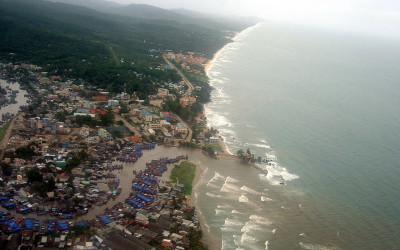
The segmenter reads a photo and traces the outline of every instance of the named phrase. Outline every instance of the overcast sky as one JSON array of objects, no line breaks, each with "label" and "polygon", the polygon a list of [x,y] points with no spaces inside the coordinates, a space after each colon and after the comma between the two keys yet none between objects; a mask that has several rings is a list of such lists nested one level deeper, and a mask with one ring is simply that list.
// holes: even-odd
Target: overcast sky
[{"label": "overcast sky", "polygon": [[314,25],[337,29],[350,30],[355,30],[367,33],[400,36],[400,0],[115,0],[113,1],[125,4],[132,3],[143,3],[169,9],[181,7],[202,12],[232,14],[246,16],[257,16],[272,21],[294,22],[294,23]]}]

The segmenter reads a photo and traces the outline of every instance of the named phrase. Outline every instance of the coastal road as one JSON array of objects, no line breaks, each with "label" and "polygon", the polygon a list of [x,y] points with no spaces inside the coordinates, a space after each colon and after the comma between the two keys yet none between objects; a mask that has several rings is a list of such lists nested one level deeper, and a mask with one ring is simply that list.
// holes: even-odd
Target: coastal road
[{"label": "coastal road", "polygon": [[190,96],[192,93],[194,89],[193,85],[190,82],[184,75],[172,62],[167,59],[165,55],[163,55],[163,58],[167,63],[169,65],[174,69],[177,71],[178,75],[180,75],[185,84],[189,87],[183,95],[184,96]]},{"label": "coastal road", "polygon": [[118,122],[119,120],[123,121],[125,127],[126,127],[137,136],[141,137],[142,135],[138,129],[133,126],[125,119],[119,115],[117,114],[115,114],[115,118]]}]

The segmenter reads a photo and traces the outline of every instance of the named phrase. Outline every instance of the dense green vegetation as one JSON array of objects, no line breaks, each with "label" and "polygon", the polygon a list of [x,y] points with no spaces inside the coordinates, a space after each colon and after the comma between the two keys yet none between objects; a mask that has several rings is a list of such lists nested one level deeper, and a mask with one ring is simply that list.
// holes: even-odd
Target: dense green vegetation
[{"label": "dense green vegetation", "polygon": [[32,160],[33,156],[35,156],[36,155],[33,143],[28,145],[20,147],[15,150],[15,154],[16,158],[19,158],[27,160]]},{"label": "dense green vegetation", "polygon": [[217,144],[208,144],[204,146],[203,145],[202,150],[203,150],[209,154],[212,155],[217,151],[222,152],[222,148],[221,145]]},{"label": "dense green vegetation", "polygon": [[81,126],[86,125],[92,128],[96,127],[97,126],[101,126],[106,127],[115,123],[114,122],[115,117],[113,113],[109,111],[108,111],[104,114],[98,114],[98,119],[92,118],[91,116],[85,115],[76,116],[74,122],[75,123],[80,127],[83,127]]},{"label": "dense green vegetation", "polygon": [[0,164],[2,172],[4,176],[11,176],[12,172],[12,166],[9,164],[5,162],[3,162]]},{"label": "dense green vegetation", "polygon": [[[236,27],[236,31],[244,28],[243,24],[234,26],[230,23],[224,26],[221,22],[215,26],[210,25],[206,28],[206,18],[200,19],[152,7],[142,9],[123,8],[118,11],[111,11],[107,14],[83,7],[40,0],[0,0],[0,60],[12,62],[29,62],[42,66],[44,71],[48,72],[52,75],[59,75],[84,80],[96,86],[107,89],[113,92],[118,92],[124,89],[129,93],[135,92],[142,98],[153,93],[160,82],[171,80],[176,82],[179,78],[175,71],[165,71],[155,69],[165,64],[161,58],[159,51],[170,49],[184,52],[193,51],[202,53],[209,57],[230,40],[225,37],[223,29]],[[152,15],[157,18],[148,18]],[[175,16],[178,20],[173,20]],[[148,52],[153,49],[153,53]]]},{"label": "dense green vegetation", "polygon": [[183,119],[191,122],[199,113],[203,111],[203,106],[198,102],[193,103],[191,106],[183,107],[183,106],[179,104],[179,98],[175,99],[170,98],[166,100],[162,106],[163,110],[167,111],[171,111],[179,116]]},{"label": "dense green vegetation", "polygon": [[180,165],[175,165],[175,166],[172,170],[171,175],[170,177],[172,182],[175,183],[184,184],[185,186],[185,195],[190,195],[192,191],[192,183],[195,177],[195,173],[196,165],[190,162],[186,161],[180,163]]}]

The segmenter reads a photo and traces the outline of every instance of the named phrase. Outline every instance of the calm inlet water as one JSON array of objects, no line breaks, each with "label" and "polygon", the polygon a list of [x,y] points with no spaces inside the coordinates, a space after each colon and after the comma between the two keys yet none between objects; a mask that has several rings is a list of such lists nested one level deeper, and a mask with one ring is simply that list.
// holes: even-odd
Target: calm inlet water
[{"label": "calm inlet water", "polygon": [[237,150],[251,148],[257,156],[274,160],[274,164],[262,166],[270,172],[266,175],[234,162],[224,161],[212,167],[208,166],[197,191],[199,206],[211,233],[222,239],[222,248],[266,249],[396,249],[400,244],[400,180],[400,47],[398,41],[275,24],[264,23],[245,30],[221,51],[208,71],[214,90],[211,103],[207,105],[206,112],[211,126],[216,127],[224,137],[230,151],[235,154]]}]

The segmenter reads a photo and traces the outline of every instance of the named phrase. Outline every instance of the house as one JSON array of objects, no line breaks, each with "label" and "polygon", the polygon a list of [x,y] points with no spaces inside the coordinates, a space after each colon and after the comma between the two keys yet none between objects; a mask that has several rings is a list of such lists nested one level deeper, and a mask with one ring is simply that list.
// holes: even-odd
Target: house
[{"label": "house", "polygon": [[172,115],[168,112],[160,112],[160,117],[165,120],[168,121],[169,121],[173,119]]},{"label": "house", "polygon": [[119,100],[108,100],[108,106],[113,107],[119,106]]},{"label": "house", "polygon": [[219,142],[219,138],[217,137],[210,137],[208,141],[210,143],[214,144]]},{"label": "house", "polygon": [[153,122],[151,121],[155,120],[159,118],[158,116],[149,112],[145,110],[139,110],[139,116],[142,117],[140,118],[146,122]]},{"label": "house", "polygon": [[163,248],[170,248],[172,245],[173,244],[171,240],[167,239],[163,239],[161,244]]},{"label": "house", "polygon": [[143,141],[141,140],[143,139],[137,136],[134,136],[132,137],[127,138],[130,139],[128,140],[136,143]]},{"label": "house", "polygon": [[169,94],[169,90],[164,88],[159,88],[158,91],[157,96],[163,98],[163,97],[167,97]]},{"label": "house", "polygon": [[162,128],[162,124],[160,123],[151,123],[150,122],[149,127],[154,130],[157,129],[161,129]]},{"label": "house", "polygon": [[94,137],[89,137],[85,139],[85,142],[89,144],[95,144],[100,142],[100,137],[98,136],[92,136]]},{"label": "house", "polygon": [[187,132],[187,128],[185,124],[183,123],[177,123],[174,130],[175,130],[176,133],[185,133]]}]

